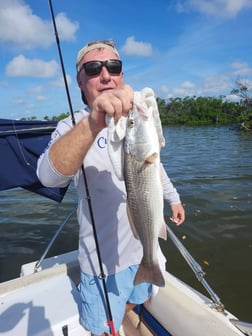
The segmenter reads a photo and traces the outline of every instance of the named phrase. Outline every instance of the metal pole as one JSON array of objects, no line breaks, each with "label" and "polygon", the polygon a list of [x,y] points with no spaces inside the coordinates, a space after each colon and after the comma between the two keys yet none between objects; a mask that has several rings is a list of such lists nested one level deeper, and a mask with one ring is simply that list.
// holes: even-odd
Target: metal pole
[{"label": "metal pole", "polygon": [[207,291],[211,297],[215,304],[215,307],[218,311],[223,312],[224,310],[224,306],[217,295],[212,289],[205,279],[204,280],[205,273],[201,267],[192,256],[185,247],[180,241],[169,227],[166,223],[166,225],[168,234],[170,237],[172,241],[184,258],[190,267],[193,271],[196,277],[199,281],[204,287]]},{"label": "metal pole", "polygon": [[63,228],[64,226],[69,220],[77,208],[78,205],[75,205],[74,207],[67,216],[58,229],[55,233],[45,250],[43,254],[39,260],[35,265],[34,271],[35,273],[39,271],[41,267],[41,265],[49,250],[53,244],[55,240]]}]

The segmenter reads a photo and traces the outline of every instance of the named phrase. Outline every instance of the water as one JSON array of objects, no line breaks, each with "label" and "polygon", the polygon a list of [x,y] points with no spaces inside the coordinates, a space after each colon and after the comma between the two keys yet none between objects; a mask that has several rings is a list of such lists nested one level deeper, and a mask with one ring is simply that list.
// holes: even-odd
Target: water
[{"label": "water", "polygon": [[[161,153],[162,160],[169,175],[179,192],[186,211],[186,222],[177,229],[171,222],[170,226],[196,260],[206,272],[206,279],[228,309],[240,319],[252,321],[252,186],[252,136],[240,133],[235,130],[224,127],[170,127],[164,129],[166,141],[166,146]],[[0,193],[0,281],[4,281],[19,275],[20,265],[40,258],[52,236],[66,216],[76,203],[76,196],[74,191],[71,187],[61,205],[54,202],[20,189],[11,190]],[[171,241],[161,242],[162,248],[168,259],[168,270],[205,294],[206,292],[196,279],[193,273]],[[77,249],[78,244],[78,226],[75,215],[57,239],[49,254],[53,255]],[[167,205],[165,211],[167,222],[170,214]]]}]

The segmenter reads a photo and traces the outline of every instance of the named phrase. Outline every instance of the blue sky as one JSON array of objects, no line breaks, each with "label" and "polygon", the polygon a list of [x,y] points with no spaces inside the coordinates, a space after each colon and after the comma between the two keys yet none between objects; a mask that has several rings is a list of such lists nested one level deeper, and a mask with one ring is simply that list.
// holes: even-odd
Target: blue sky
[{"label": "blue sky", "polygon": [[[148,86],[153,88],[156,95],[162,98],[195,96],[212,96],[229,95],[236,80],[244,81],[252,89],[252,30],[251,26],[252,12],[252,0],[186,0],[126,1],[110,0],[106,1],[94,0],[90,1],[78,0],[52,0],[68,82],[74,111],[83,108],[75,77],[75,61],[78,50],[87,42],[96,39],[113,39],[116,43],[123,61],[125,82],[131,85],[135,91]],[[16,119],[34,116],[38,119],[43,119],[45,115],[50,117],[69,111],[51,19],[48,0],[0,0],[0,87],[1,93],[0,118]]]}]

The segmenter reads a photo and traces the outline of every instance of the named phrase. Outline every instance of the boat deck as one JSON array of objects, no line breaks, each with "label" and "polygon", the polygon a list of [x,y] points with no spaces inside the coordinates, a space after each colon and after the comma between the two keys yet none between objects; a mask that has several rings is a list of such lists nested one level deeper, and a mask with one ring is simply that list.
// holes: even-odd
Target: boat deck
[{"label": "boat deck", "polygon": [[[82,327],[79,322],[79,313],[81,301],[77,286],[79,279],[79,265],[76,257],[78,252],[72,252],[65,255],[45,260],[41,271],[34,273],[35,262],[23,266],[21,272],[22,277],[0,284],[0,336],[19,336],[23,335],[30,336],[90,336],[89,332]],[[178,279],[166,272],[166,286],[160,289],[157,295],[153,297],[149,303],[142,306],[139,312],[132,311],[124,318],[122,336],[151,336],[155,335],[162,336],[240,336],[245,335],[236,328],[230,320],[238,321],[233,315],[226,311],[220,313],[213,308],[213,302]]]},{"label": "boat deck", "polygon": [[[61,260],[46,260],[44,266],[49,268],[37,273],[33,273],[34,269],[35,263],[24,265],[21,270],[22,277],[0,284],[0,332],[1,336],[14,336],[27,335],[32,336],[53,335],[90,336],[91,334],[80,325],[79,318],[79,313],[81,301],[76,285],[78,284],[79,276],[79,266],[76,260],[76,253],[72,252],[66,256],[68,263],[61,264]],[[132,312],[125,318],[122,335],[129,336],[149,336],[154,335],[146,329],[146,333],[143,333],[144,326],[143,325],[141,334],[137,327],[140,321],[136,313]]]}]

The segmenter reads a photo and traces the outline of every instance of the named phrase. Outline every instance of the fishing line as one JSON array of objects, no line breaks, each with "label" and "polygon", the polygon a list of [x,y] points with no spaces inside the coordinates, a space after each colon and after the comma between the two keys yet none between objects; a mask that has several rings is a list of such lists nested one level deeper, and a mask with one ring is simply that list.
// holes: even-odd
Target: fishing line
[{"label": "fishing line", "polygon": [[[102,262],[97,233],[95,223],[91,199],[89,191],[88,183],[84,167],[82,163],[81,169],[83,176],[86,194],[86,199],[87,199],[90,216],[96,247],[100,271],[100,275],[99,277],[102,281],[105,298],[105,302],[107,307],[107,316],[108,320],[107,323],[111,331],[112,336],[116,336],[112,315],[111,308],[109,300],[107,287],[106,284],[106,276],[104,272]],[[49,5],[53,24],[57,47],[61,65],[67,97],[71,116],[73,126],[77,125],[76,124],[70,95],[67,81],[63,59],[60,45],[60,41],[57,29],[53,8],[52,4],[52,0],[49,0]]]},{"label": "fishing line", "polygon": [[12,121],[12,124],[15,135],[15,137],[17,140],[18,147],[24,161],[26,165],[33,168],[31,164],[30,163],[26,158],[23,150],[22,145],[19,139],[17,130],[15,125],[15,121]]}]

